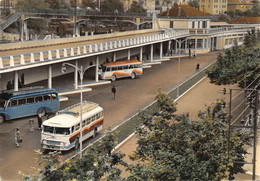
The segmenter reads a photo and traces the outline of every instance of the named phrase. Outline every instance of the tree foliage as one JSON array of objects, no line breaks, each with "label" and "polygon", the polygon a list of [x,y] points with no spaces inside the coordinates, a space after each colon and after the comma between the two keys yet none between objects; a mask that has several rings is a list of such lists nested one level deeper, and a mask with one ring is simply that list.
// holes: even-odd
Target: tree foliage
[{"label": "tree foliage", "polygon": [[143,112],[141,119],[144,121],[144,127],[138,129],[137,133],[139,138],[138,142],[138,146],[135,152],[131,157],[134,160],[138,161],[138,164],[130,165],[127,169],[132,173],[127,180],[192,180],[196,179],[203,180],[220,180],[226,178],[228,173],[231,174],[229,178],[233,178],[233,174],[245,172],[242,168],[246,151],[243,147],[249,143],[249,137],[238,131],[232,130],[230,134],[229,151],[228,157],[228,134],[227,117],[223,110],[223,101],[218,101],[213,107],[208,107],[207,111],[199,114],[200,121],[193,122],[189,119],[189,115],[176,116],[174,113],[176,110],[175,105],[169,97],[160,91],[157,98],[159,110],[154,116]]},{"label": "tree foliage", "polygon": [[121,171],[116,166],[120,164],[125,165],[127,164],[121,159],[125,156],[122,153],[112,152],[117,143],[116,142],[115,137],[110,131],[104,139],[104,140],[99,142],[97,146],[93,146],[86,150],[86,151],[81,159],[77,158],[67,161],[61,165],[58,159],[59,152],[51,152],[46,155],[39,151],[40,161],[41,165],[44,165],[44,169],[39,170],[36,177],[32,177],[22,174],[24,179],[29,180],[39,180],[37,179],[46,180],[99,180],[103,177],[105,177],[109,180],[121,180],[122,178],[120,177]]},{"label": "tree foliage", "polygon": [[134,13],[143,13],[147,11],[136,1],[133,1],[131,5],[131,9],[130,7],[129,12]]},{"label": "tree foliage", "polygon": [[199,4],[197,0],[193,0],[188,2],[189,5],[194,7],[198,9],[199,9]]},{"label": "tree foliage", "polygon": [[67,7],[66,3],[62,0],[44,0],[44,2],[49,4],[51,10],[52,8],[54,10],[67,8]]},{"label": "tree foliage", "polygon": [[101,4],[101,11],[104,12],[124,12],[123,4],[119,1],[121,0],[104,0]]},{"label": "tree foliage", "polygon": [[18,2],[16,8],[19,11],[29,11],[27,10],[31,11],[34,10],[32,11],[43,10],[49,10],[50,8],[50,4],[46,3],[41,0],[21,0],[19,1]]},{"label": "tree foliage", "polygon": [[[245,36],[244,45],[242,46],[238,46],[237,43],[229,50],[226,50],[224,55],[220,54],[217,59],[217,63],[211,68],[207,72],[209,78],[210,78],[211,82],[218,85],[222,85],[238,83],[242,88],[248,85],[259,76],[259,72],[260,60],[259,62],[260,54],[260,50],[258,45],[260,44],[260,32],[253,30],[248,32],[249,33]],[[252,86],[256,83],[256,81]]]},{"label": "tree foliage", "polygon": [[82,0],[82,6],[85,7],[89,7],[93,9],[95,9],[97,7],[97,3],[92,0]]}]

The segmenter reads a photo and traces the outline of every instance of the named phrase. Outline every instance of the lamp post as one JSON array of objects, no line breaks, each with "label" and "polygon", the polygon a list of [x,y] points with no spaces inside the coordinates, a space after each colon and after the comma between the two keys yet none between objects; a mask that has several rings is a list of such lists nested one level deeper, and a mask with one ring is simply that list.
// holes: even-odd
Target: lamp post
[{"label": "lamp post", "polygon": [[82,158],[82,113],[83,99],[82,88],[83,82],[83,78],[84,74],[86,71],[88,69],[94,66],[95,66],[97,65],[93,65],[86,67],[88,68],[83,68],[83,66],[80,66],[80,68],[72,64],[68,63],[63,63],[61,69],[62,73],[65,73],[67,69],[66,70],[66,65],[73,67],[77,70],[80,76],[81,86],[80,95],[81,93],[80,98],[81,107],[80,112],[80,158]]},{"label": "lamp post", "polygon": [[[180,75],[180,58],[181,44],[185,41],[187,40],[185,39],[183,40],[176,40],[176,41],[179,45],[179,50],[178,65],[178,82],[179,82],[180,77],[179,73]],[[177,97],[179,97],[179,83],[178,83],[177,90]]]}]

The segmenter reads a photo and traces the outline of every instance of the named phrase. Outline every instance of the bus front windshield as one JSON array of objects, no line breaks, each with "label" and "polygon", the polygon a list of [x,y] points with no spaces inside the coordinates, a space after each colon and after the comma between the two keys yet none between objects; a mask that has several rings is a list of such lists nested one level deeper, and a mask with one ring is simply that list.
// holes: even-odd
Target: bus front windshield
[{"label": "bus front windshield", "polygon": [[55,127],[47,126],[43,126],[43,132],[47,133],[58,134],[69,135],[70,133],[70,128]]}]

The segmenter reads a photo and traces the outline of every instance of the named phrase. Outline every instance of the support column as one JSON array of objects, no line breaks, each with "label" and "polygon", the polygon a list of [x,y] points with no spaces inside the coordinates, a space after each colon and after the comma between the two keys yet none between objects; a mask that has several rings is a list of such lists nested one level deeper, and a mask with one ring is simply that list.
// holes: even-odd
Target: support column
[{"label": "support column", "polygon": [[48,88],[52,88],[52,65],[49,65],[48,70]]},{"label": "support column", "polygon": [[197,49],[197,38],[195,38],[195,53]]},{"label": "support column", "polygon": [[151,55],[151,59],[150,59],[152,63],[153,61],[153,44],[151,44],[151,53],[150,51]]},{"label": "support column", "polygon": [[18,91],[18,75],[19,77],[18,71],[15,71],[14,74],[14,90],[17,91]]},{"label": "support column", "polygon": [[175,51],[174,49],[176,55],[177,53],[177,41],[175,41]]},{"label": "support column", "polygon": [[171,41],[168,41],[168,48],[167,52],[168,50],[168,55],[170,55],[171,45]]},{"label": "support column", "polygon": [[24,21],[24,30],[25,36],[25,40],[29,40],[29,35],[27,23],[28,22]]},{"label": "support column", "polygon": [[[78,89],[78,72],[77,68],[75,68],[74,75],[74,88],[77,89]],[[75,61],[75,66],[78,67],[78,60]]]},{"label": "support column", "polygon": [[143,61],[143,47],[141,45],[140,50],[140,61]]},{"label": "support column", "polygon": [[203,37],[202,42],[202,49],[206,48],[205,47],[205,39]]},{"label": "support column", "polygon": [[76,37],[80,36],[80,25],[78,24],[76,24]]},{"label": "support column", "polygon": [[113,55],[113,60],[115,63],[116,59],[116,52],[114,52]]},{"label": "support column", "polygon": [[21,42],[23,42],[24,38],[24,22],[21,18],[20,22],[21,24],[21,28],[20,33],[21,31],[20,36]]},{"label": "support column", "polygon": [[130,49],[128,49],[128,59],[127,57],[128,61],[131,57],[130,53]]},{"label": "support column", "polygon": [[160,42],[160,59],[162,59],[163,49],[163,42]]},{"label": "support column", "polygon": [[185,51],[184,51],[186,54],[187,46],[187,38],[185,41]]},{"label": "support column", "polygon": [[96,68],[95,77],[95,81],[98,82],[99,80],[98,73],[99,61],[99,57],[97,54],[96,61]]}]

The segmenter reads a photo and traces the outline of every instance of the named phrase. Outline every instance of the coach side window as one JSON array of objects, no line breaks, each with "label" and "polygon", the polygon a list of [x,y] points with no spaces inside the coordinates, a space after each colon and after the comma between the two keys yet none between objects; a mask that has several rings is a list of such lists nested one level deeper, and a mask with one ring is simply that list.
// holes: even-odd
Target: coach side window
[{"label": "coach side window", "polygon": [[17,100],[12,100],[11,102],[11,106],[17,106]]},{"label": "coach side window", "polygon": [[75,127],[75,131],[79,130],[80,126],[80,124],[77,124]]},{"label": "coach side window", "polygon": [[55,100],[57,98],[57,94],[53,94],[55,93],[51,94],[52,99]]},{"label": "coach side window", "polygon": [[26,99],[19,99],[18,101],[18,105],[22,105],[26,104]]},{"label": "coach side window", "polygon": [[34,103],[35,101],[34,102],[34,97],[30,97],[28,98],[27,99],[27,103]]},{"label": "coach side window", "polygon": [[51,96],[52,95],[48,94],[43,96],[44,100],[44,101],[48,101],[51,100]]},{"label": "coach side window", "polygon": [[42,102],[43,100],[42,96],[37,96],[36,98],[35,96],[35,101],[38,102]]}]

